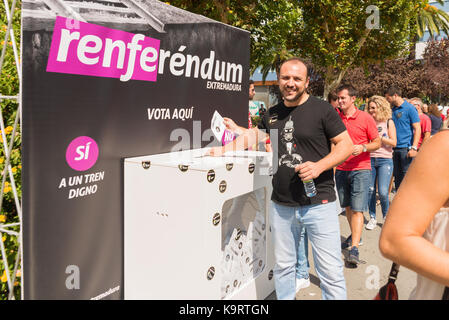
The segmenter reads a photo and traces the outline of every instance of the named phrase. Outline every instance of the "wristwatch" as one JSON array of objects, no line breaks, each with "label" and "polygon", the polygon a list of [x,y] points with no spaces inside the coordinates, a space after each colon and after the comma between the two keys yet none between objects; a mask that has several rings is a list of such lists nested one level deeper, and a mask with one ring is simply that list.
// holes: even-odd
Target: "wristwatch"
[{"label": "wristwatch", "polygon": [[365,144],[362,144],[363,148],[363,152],[366,152],[367,150],[367,148]]},{"label": "wristwatch", "polygon": [[411,150],[412,149],[416,151],[418,151],[418,148],[415,146],[411,146]]}]

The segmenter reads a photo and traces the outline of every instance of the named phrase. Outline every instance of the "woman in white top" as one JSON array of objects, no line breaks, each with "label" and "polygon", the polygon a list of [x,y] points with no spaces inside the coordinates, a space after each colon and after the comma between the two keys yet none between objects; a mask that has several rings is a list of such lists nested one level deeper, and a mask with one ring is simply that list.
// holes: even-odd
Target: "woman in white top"
[{"label": "woman in white top", "polygon": [[384,97],[380,96],[374,96],[369,99],[368,103],[367,112],[372,115],[376,123],[381,141],[381,147],[370,154],[371,160],[371,179],[368,198],[369,210],[370,219],[366,226],[366,230],[372,230],[377,226],[376,213],[376,180],[379,195],[383,218],[385,219],[389,206],[389,187],[391,178],[393,171],[393,162],[392,158],[393,150],[397,143],[396,130],[393,120],[391,119],[392,113],[390,105]]},{"label": "woman in white top", "polygon": [[418,282],[411,298],[426,299],[441,299],[444,291],[445,286],[449,286],[449,171],[446,166],[449,158],[449,129],[435,135],[422,146],[417,156],[411,165],[392,203],[384,226],[381,235],[379,244],[381,252],[385,257],[418,273]]}]

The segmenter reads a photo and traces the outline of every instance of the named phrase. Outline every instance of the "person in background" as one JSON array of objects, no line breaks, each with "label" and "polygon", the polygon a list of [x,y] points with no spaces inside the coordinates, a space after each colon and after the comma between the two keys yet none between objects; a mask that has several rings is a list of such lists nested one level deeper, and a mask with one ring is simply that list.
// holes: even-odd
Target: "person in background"
[{"label": "person in background", "polygon": [[338,102],[338,98],[337,94],[333,91],[330,91],[327,98],[328,101],[337,112],[338,113],[340,114],[341,111],[340,110]]},{"label": "person in background", "polygon": [[[231,118],[225,117],[223,118],[226,128],[232,132],[236,135],[241,135],[245,133],[249,129],[253,128],[251,117],[251,113],[252,112],[248,111],[248,128],[245,128],[236,124]],[[258,149],[261,151],[272,152],[272,150],[269,137],[267,137],[265,141],[260,143],[258,146],[251,146],[248,150],[253,150]],[[254,81],[250,79],[249,82],[249,102],[251,103],[255,95],[255,90]]]},{"label": "person in background", "polygon": [[248,118],[248,128],[250,128],[252,127],[252,123],[251,116],[252,116],[251,111],[251,104],[254,98],[255,94],[255,88],[254,81],[250,79],[249,82],[249,101]]},{"label": "person in background", "polygon": [[305,227],[301,231],[299,238],[297,258],[296,269],[296,281],[295,279],[296,287],[296,295],[302,289],[306,288],[310,286],[309,272],[310,266],[308,258],[308,238],[307,233]]},{"label": "person in background", "polygon": [[428,104],[423,103],[422,110],[424,114],[428,115],[429,109]]},{"label": "person in background", "polygon": [[421,99],[419,98],[413,98],[409,101],[415,107],[418,112],[420,119],[421,132],[421,136],[418,145],[418,149],[419,149],[421,145],[429,139],[431,134],[431,121],[429,117],[425,114],[423,113],[422,108],[423,104]]},{"label": "person in background", "polygon": [[431,135],[431,136],[435,134],[441,129],[443,121],[441,117],[441,113],[438,108],[437,104],[431,104],[429,107],[429,114],[428,114],[432,124]]},{"label": "person in background", "polygon": [[410,167],[409,171],[392,203],[380,236],[379,247],[383,256],[397,263],[418,273],[417,285],[410,298],[415,299],[424,299],[441,300],[445,286],[449,286],[449,171],[447,167],[447,159],[449,159],[449,131],[445,130],[437,134],[424,144]]},{"label": "person in background", "polygon": [[367,210],[368,204],[368,192],[371,176],[371,167],[370,152],[377,150],[380,146],[380,138],[374,119],[364,111],[358,110],[355,104],[357,93],[356,89],[351,85],[341,85],[337,90],[338,99],[341,112],[340,116],[343,121],[354,144],[352,155],[343,163],[336,167],[335,179],[341,205],[346,209],[346,216],[351,230],[351,234],[341,245],[341,249],[349,249],[348,262],[352,264],[359,264],[359,248],[364,221],[363,212]]},{"label": "person in background", "polygon": [[401,91],[399,88],[392,86],[385,93],[385,97],[392,107],[392,118],[395,124],[397,135],[397,144],[393,152],[394,173],[395,189],[398,190],[403,179],[413,159],[417,154],[418,149],[418,145],[421,135],[420,119],[415,107],[401,97]]},{"label": "person in background", "polygon": [[[337,112],[339,115],[341,112],[341,111],[339,107],[338,98],[338,96],[335,91],[330,91],[328,95],[327,100],[331,105]],[[335,189],[336,195],[337,201],[336,199],[337,208],[337,212],[339,215],[344,213],[345,211],[345,209],[341,207],[341,205],[337,189],[335,183]],[[335,175],[335,169],[337,168],[334,168],[334,177]],[[333,147],[332,145],[331,148]]]},{"label": "person in background", "polygon": [[390,105],[383,96],[373,96],[368,101],[367,112],[374,118],[381,140],[381,147],[370,153],[371,163],[371,181],[369,189],[368,198],[370,220],[365,227],[368,230],[372,230],[377,226],[376,213],[376,180],[379,195],[383,218],[385,219],[389,206],[389,186],[393,171],[393,162],[392,158],[393,150],[397,143],[396,134],[396,129],[393,120],[391,119],[392,113]]}]

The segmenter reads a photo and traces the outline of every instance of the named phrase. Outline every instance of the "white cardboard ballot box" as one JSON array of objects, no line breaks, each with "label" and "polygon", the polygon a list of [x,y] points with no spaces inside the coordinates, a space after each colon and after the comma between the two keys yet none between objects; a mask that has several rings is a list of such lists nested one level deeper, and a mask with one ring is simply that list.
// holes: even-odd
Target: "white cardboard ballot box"
[{"label": "white cardboard ballot box", "polygon": [[208,149],[193,150],[124,159],[124,299],[264,299],[274,291],[273,267],[274,261],[268,215],[268,209],[271,192],[271,154],[266,152],[246,151],[228,153],[221,157],[203,156]]}]

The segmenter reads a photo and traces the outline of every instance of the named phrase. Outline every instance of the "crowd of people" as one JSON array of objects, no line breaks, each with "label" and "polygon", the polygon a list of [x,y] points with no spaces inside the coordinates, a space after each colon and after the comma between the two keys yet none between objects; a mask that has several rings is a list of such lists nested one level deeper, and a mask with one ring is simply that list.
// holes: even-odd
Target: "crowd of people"
[{"label": "crowd of people", "polygon": [[[219,156],[238,147],[245,148],[267,141],[270,134],[278,137],[277,158],[280,164],[273,176],[273,190],[269,215],[275,256],[274,280],[278,299],[295,299],[297,291],[310,285],[308,270],[308,240],[311,244],[316,273],[319,279],[323,299],[347,299],[342,250],[348,250],[347,262],[354,265],[360,263],[358,247],[362,244],[362,233],[364,225],[364,212],[368,212],[370,218],[364,228],[371,230],[377,227],[376,206],[380,204],[382,215],[380,249],[387,258],[418,272],[431,282],[419,279],[415,297],[422,299],[430,286],[437,296],[449,281],[449,221],[439,244],[431,244],[434,234],[422,238],[424,231],[437,225],[431,223],[434,215],[440,225],[447,221],[449,209],[439,209],[449,205],[449,176],[435,193],[430,185],[442,179],[437,174],[447,174],[444,165],[444,156],[449,154],[449,136],[448,132],[436,134],[447,124],[447,119],[441,116],[437,106],[432,104],[427,108],[419,98],[404,98],[399,88],[391,87],[382,95],[369,98],[365,112],[356,107],[357,91],[352,85],[342,85],[328,95],[328,103],[308,94],[309,78],[307,64],[297,57],[282,62],[278,74],[278,83],[283,100],[267,110],[258,126],[254,128],[241,128],[228,118],[224,118],[228,129],[241,134],[230,144],[210,149],[209,155]],[[341,243],[338,215],[343,207],[352,233]],[[430,164],[432,154],[439,146],[446,148],[436,156],[439,165]],[[316,191],[313,196],[306,192],[304,184],[314,182]],[[390,195],[393,185],[397,194],[390,208]],[[426,177],[424,186],[417,180],[428,171],[433,172]],[[430,266],[428,261],[438,261],[442,264]],[[426,259],[420,259],[415,248],[424,255]],[[407,216],[409,211],[413,211],[413,215]]]}]

